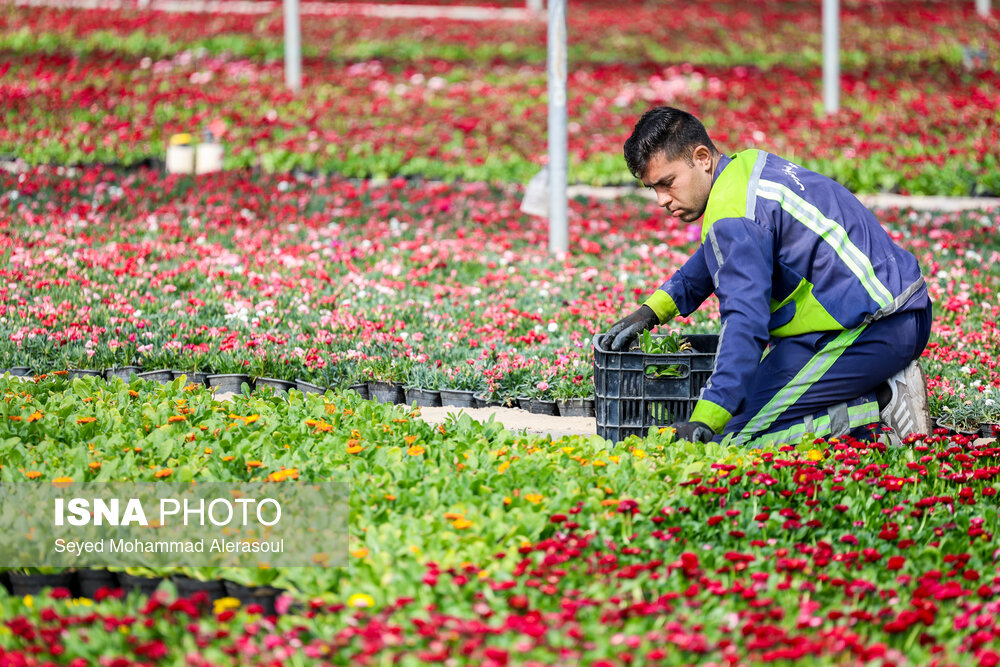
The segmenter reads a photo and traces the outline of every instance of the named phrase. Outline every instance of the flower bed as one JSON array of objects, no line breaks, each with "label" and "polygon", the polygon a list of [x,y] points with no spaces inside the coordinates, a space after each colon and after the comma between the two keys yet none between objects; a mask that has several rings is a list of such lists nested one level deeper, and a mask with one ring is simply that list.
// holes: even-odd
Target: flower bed
[{"label": "flower bed", "polygon": [[[191,180],[146,171],[127,175],[94,168],[73,172],[39,169],[26,174],[0,176],[0,227],[8,240],[0,316],[0,368],[27,366],[35,373],[138,365],[140,370],[231,373],[345,388],[372,380],[432,390],[464,388],[506,402],[525,396],[549,400],[593,395],[590,339],[667,278],[695,248],[696,237],[641,198],[607,201],[580,199],[571,202],[570,257],[553,259],[547,251],[547,222],[519,213],[520,189],[397,181],[378,184],[323,178],[228,173]],[[997,421],[997,305],[988,299],[998,291],[996,213],[931,214],[884,210],[880,215],[895,237],[919,257],[936,307],[931,346],[925,355],[935,417],[970,405],[977,423]],[[718,304],[713,298],[699,311],[664,328],[688,333],[717,332]]]},{"label": "flower bed", "polygon": [[[51,596],[6,597],[0,592],[1,645],[15,665],[21,657],[87,665],[100,659],[188,664],[269,664],[309,659],[339,664],[474,662],[481,664],[748,664],[805,659],[822,664],[929,665],[994,663],[1000,581],[992,564],[997,516],[992,511],[1000,450],[962,437],[927,436],[896,450],[833,438],[760,451],[673,442],[670,432],[610,445],[597,438],[531,438],[463,419],[432,428],[412,412],[362,401],[352,393],[214,401],[206,388],[49,376],[36,383],[1,379],[0,480],[46,484],[60,477],[84,480],[270,480],[275,485],[334,478],[351,483],[351,568],[279,568],[268,580],[293,592],[276,617],[232,599],[176,598],[168,587],[151,598],[97,594],[98,601],[70,599],[59,589]],[[213,575],[251,580],[262,571],[230,569]]]},{"label": "flower bed", "polygon": [[[319,170],[357,177],[407,175],[452,179],[526,182],[547,159],[544,38],[542,24],[394,20],[358,17],[313,17],[306,23],[306,44],[323,45],[306,51],[303,93],[295,97],[284,89],[280,15],[174,15],[6,8],[0,39],[0,109],[13,121],[0,128],[0,150],[32,163],[135,163],[163,158],[166,141],[175,132],[199,132],[213,119],[225,122],[226,168],[256,166],[272,171]],[[731,152],[752,146],[783,154],[833,177],[854,190],[953,195],[1000,193],[996,147],[999,140],[995,26],[972,17],[973,9],[938,3],[920,12],[890,3],[870,3],[846,10],[843,111],[829,118],[818,112],[821,82],[818,14],[810,9],[770,9],[771,2],[748,11],[650,6],[639,15],[590,7],[574,10],[568,90],[570,180],[587,184],[632,183],[621,159],[621,145],[638,116],[653,103],[685,106],[702,117],[722,149]],[[983,64],[963,66],[963,48],[982,46],[986,55]],[[656,13],[666,10],[673,18],[665,24]]]}]

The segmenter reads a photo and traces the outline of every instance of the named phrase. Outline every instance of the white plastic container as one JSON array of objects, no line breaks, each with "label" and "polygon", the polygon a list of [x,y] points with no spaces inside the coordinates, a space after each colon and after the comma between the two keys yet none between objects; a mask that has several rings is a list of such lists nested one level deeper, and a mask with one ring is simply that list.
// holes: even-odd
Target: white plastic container
[{"label": "white plastic container", "polygon": [[203,174],[217,172],[222,170],[224,151],[222,144],[213,142],[211,143],[199,143],[196,148],[195,165],[195,174]]},{"label": "white plastic container", "polygon": [[193,174],[195,165],[195,151],[193,146],[180,144],[167,146],[166,155],[166,171],[170,174]]}]

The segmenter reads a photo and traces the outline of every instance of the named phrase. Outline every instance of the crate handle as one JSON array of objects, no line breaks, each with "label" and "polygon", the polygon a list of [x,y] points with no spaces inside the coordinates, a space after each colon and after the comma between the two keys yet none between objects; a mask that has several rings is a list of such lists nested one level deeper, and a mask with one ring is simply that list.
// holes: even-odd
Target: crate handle
[{"label": "crate handle", "polygon": [[[643,371],[646,378],[656,380],[671,380],[675,379],[679,380],[688,378],[690,375],[690,365],[682,362],[671,362],[665,363],[661,355],[644,355]],[[649,372],[650,367],[658,367],[661,366],[674,366],[678,367],[679,373],[676,375],[657,375]]]}]

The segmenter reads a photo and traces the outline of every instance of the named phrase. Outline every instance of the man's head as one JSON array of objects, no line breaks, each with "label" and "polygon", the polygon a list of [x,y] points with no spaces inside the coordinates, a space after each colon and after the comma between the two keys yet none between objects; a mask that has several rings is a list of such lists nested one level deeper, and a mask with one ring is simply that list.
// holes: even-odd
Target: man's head
[{"label": "man's head", "polygon": [[670,107],[656,107],[646,112],[635,125],[633,132],[624,145],[625,160],[631,173],[656,192],[658,205],[667,209],[671,214],[686,222],[693,222],[702,216],[706,207],[719,154],[701,122],[690,113]]}]

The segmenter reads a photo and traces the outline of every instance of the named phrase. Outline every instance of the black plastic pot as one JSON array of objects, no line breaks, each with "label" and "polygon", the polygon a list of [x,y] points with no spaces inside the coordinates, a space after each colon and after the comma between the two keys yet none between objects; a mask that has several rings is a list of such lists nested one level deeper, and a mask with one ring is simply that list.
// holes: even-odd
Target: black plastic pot
[{"label": "black plastic pot", "polygon": [[98,590],[102,588],[113,589],[122,588],[116,573],[101,569],[81,569],[76,572],[77,588],[80,595],[84,597],[94,599]]},{"label": "black plastic pot", "polygon": [[141,367],[132,365],[105,369],[105,377],[109,380],[115,378],[119,378],[126,382],[128,382],[133,374],[137,375],[141,373],[142,371]]},{"label": "black plastic pot", "polygon": [[212,375],[208,375],[206,381],[209,387],[214,387],[221,393],[242,393],[242,386],[245,382],[251,391],[253,390],[253,380],[249,375],[241,374],[216,374]]},{"label": "black plastic pot", "polygon": [[595,417],[595,402],[593,398],[573,398],[571,399],[564,399],[556,401],[560,417]]},{"label": "black plastic pot", "polygon": [[151,370],[136,374],[138,377],[145,380],[158,382],[162,384],[168,384],[172,382],[174,378],[173,371],[169,369],[164,369],[160,370]]},{"label": "black plastic pot", "polygon": [[517,406],[521,409],[526,411],[530,411],[531,398],[526,396],[519,396],[517,399]]},{"label": "black plastic pot", "polygon": [[988,423],[981,423],[979,432],[981,437],[986,438],[997,438],[1000,433],[1000,424]]},{"label": "black plastic pot", "polygon": [[421,407],[437,407],[442,405],[441,395],[439,391],[414,387],[404,387],[406,405],[415,405]]},{"label": "black plastic pot", "polygon": [[482,408],[505,407],[503,403],[499,401],[489,399],[486,395],[477,393],[474,396],[477,408]]},{"label": "black plastic pot", "polygon": [[531,401],[530,412],[534,414],[538,414],[556,416],[559,414],[556,401],[533,398]]},{"label": "black plastic pot", "polygon": [[442,405],[446,406],[476,408],[477,404],[475,397],[475,392],[470,390],[440,389]]},{"label": "black plastic pot", "polygon": [[277,597],[284,591],[270,586],[250,587],[226,580],[224,586],[227,595],[238,599],[243,607],[253,604],[258,604],[262,606],[264,615],[277,615],[275,605]]},{"label": "black plastic pot", "polygon": [[118,572],[119,585],[127,592],[137,590],[140,594],[148,596],[157,590],[163,579],[155,577],[149,577],[129,574],[125,572]]},{"label": "black plastic pot", "polygon": [[318,385],[300,379],[296,379],[294,387],[303,393],[325,394],[326,389]]},{"label": "black plastic pot", "polygon": [[95,369],[68,369],[67,378],[71,379],[90,376],[93,377],[103,377],[103,371]]},{"label": "black plastic pot", "polygon": [[16,572],[10,572],[10,581],[12,594],[19,596],[39,594],[44,588],[55,588],[60,587],[72,591],[75,583],[75,573],[68,571],[49,574],[28,574]]},{"label": "black plastic pot", "polygon": [[9,595],[11,592],[10,571],[4,571],[0,573],[0,586],[4,588]]},{"label": "black plastic pot", "polygon": [[255,379],[255,389],[259,389],[261,387],[270,387],[276,391],[282,391],[287,393],[290,389],[296,388],[296,382],[283,380],[275,378],[264,377],[260,377]]},{"label": "black plastic pot", "polygon": [[396,404],[404,403],[406,399],[404,390],[402,384],[379,381],[371,381],[368,385],[368,389],[370,398],[381,403]]},{"label": "black plastic pot", "polygon": [[172,372],[174,379],[180,378],[182,376],[186,376],[186,380],[188,384],[207,385],[207,379],[210,374],[206,372],[177,370],[175,368]]},{"label": "black plastic pot", "polygon": [[0,375],[9,372],[12,376],[19,377],[32,377],[32,370],[28,367],[20,366],[18,367],[12,367],[4,369],[0,369]]},{"label": "black plastic pot", "polygon": [[363,398],[367,400],[370,396],[367,383],[362,383],[358,384],[352,385],[349,388],[355,391]]},{"label": "black plastic pot", "polygon": [[184,576],[176,576],[171,578],[171,580],[177,588],[178,597],[183,597],[188,598],[201,591],[207,592],[210,602],[226,597],[226,592],[224,582],[220,580],[210,580],[204,581],[191,578]]}]

